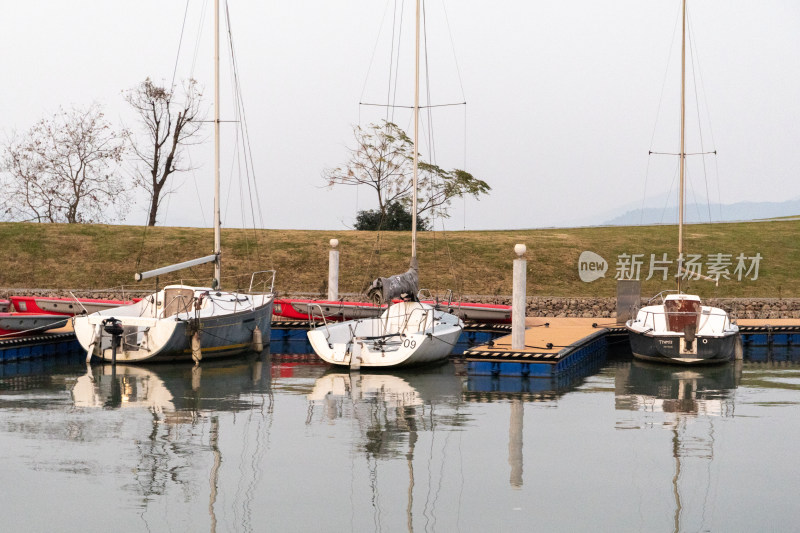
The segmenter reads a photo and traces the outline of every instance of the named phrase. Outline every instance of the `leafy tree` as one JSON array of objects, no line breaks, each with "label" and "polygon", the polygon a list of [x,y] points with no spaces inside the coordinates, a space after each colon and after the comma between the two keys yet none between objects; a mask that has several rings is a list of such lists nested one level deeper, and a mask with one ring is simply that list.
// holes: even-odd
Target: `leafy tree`
[{"label": "leafy tree", "polygon": [[[349,148],[350,158],[344,166],[323,170],[323,176],[330,187],[337,185],[365,185],[375,191],[378,202],[378,211],[386,221],[388,206],[397,201],[409,208],[412,201],[413,161],[414,148],[412,140],[394,123],[384,121],[380,124],[371,124],[365,128],[358,126],[353,127],[355,147]],[[445,170],[438,166],[418,159],[418,218],[427,211],[436,216],[447,217],[452,198],[470,195],[476,198],[492,189],[486,182],[475,178],[468,172],[459,169]]]},{"label": "leafy tree", "polygon": [[[418,178],[419,183],[418,204],[418,213],[424,213],[428,211],[434,216],[445,218],[449,217],[449,208],[454,197],[462,197],[468,195],[478,198],[483,194],[487,194],[492,188],[484,181],[474,178],[472,174],[460,169],[445,170],[435,165],[419,161]],[[412,201],[411,196],[404,196],[402,202],[410,208]]]},{"label": "leafy tree", "polygon": [[39,121],[24,135],[12,138],[4,148],[2,167],[8,173],[4,180],[4,214],[8,219],[44,222],[61,222],[74,223],[111,221],[113,212],[122,219],[130,206],[126,185],[116,171],[124,153],[124,133],[115,131],[105,119],[100,106],[93,104],[85,108],[61,109],[51,117]]},{"label": "leafy tree", "polygon": [[[396,231],[410,231],[412,226],[412,213],[400,203],[395,201],[389,203],[386,207],[386,212],[382,215],[380,210],[363,210],[358,212],[355,225],[355,230],[364,230],[375,231],[379,230]],[[418,217],[417,222],[417,231],[426,231],[430,229],[426,220]]]},{"label": "leafy tree", "polygon": [[136,138],[133,134],[129,135],[130,146],[138,162],[134,172],[137,185],[146,190],[150,198],[148,225],[153,227],[157,221],[158,210],[163,199],[169,191],[165,190],[169,177],[176,172],[190,170],[190,167],[184,165],[182,158],[183,148],[193,143],[202,124],[201,107],[202,96],[196,81],[190,80],[184,83],[182,97],[177,99],[173,88],[169,89],[155,84],[149,78],[125,93],[125,99],[137,113],[144,132],[141,139]]}]

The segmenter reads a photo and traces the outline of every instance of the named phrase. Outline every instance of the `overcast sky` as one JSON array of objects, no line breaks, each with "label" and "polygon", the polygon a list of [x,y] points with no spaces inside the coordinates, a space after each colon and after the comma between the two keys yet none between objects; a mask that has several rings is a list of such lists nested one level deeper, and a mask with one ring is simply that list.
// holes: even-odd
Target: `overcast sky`
[{"label": "overcast sky", "polygon": [[[492,186],[490,197],[456,202],[446,229],[516,229],[602,222],[603,213],[675,190],[673,180],[677,158],[648,156],[648,150],[677,152],[678,84],[677,0],[585,0],[497,2],[429,0],[427,8],[431,104],[468,103],[464,106],[436,108],[432,114],[437,164],[446,168],[465,168]],[[374,196],[366,188],[324,188],[322,169],[345,163],[354,125],[380,120],[384,110],[357,104],[386,102],[393,12],[400,0],[306,0],[250,2],[230,0],[230,13],[266,228],[344,229],[352,225],[356,210],[376,208]],[[211,2],[190,1],[180,57],[176,54],[186,5],[185,1],[31,0],[5,3],[1,24],[0,134],[4,139],[63,107],[101,102],[113,124],[137,127],[121,94],[147,77],[170,82],[177,61],[177,78],[196,77],[211,104]],[[691,193],[725,203],[750,200],[777,201],[800,198],[800,32],[800,3],[795,0],[692,0],[689,5],[696,54],[694,66],[703,78],[697,96],[691,88],[689,116],[698,117],[693,101],[700,101],[705,150],[718,149],[716,165],[709,159],[705,179],[697,155],[690,165]],[[194,148],[191,157],[199,169],[180,178],[182,184],[159,221],[170,226],[210,224],[211,128],[206,145]],[[405,4],[397,105],[411,105],[412,1]],[[222,218],[228,227],[242,224],[231,199]],[[147,219],[144,200],[131,213],[126,222],[139,225]],[[394,120],[410,131],[410,112],[398,110]],[[229,99],[220,104],[223,118],[231,118]],[[686,151],[701,151],[696,133]],[[224,178],[230,172],[231,162],[222,161]],[[420,151],[428,158],[431,148],[423,143]]]}]

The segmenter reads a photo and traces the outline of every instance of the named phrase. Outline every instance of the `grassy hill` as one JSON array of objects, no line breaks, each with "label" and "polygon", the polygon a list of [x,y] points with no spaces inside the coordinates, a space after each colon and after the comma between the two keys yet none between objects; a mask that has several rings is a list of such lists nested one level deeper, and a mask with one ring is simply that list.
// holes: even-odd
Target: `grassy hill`
[{"label": "grassy hill", "polygon": [[[677,229],[673,226],[647,226],[491,231],[423,232],[418,235],[421,287],[442,292],[452,288],[457,295],[511,295],[513,248],[516,243],[525,243],[528,249],[528,296],[615,296],[617,261],[621,254],[643,254],[641,280],[648,276],[650,255],[676,260]],[[150,290],[155,284],[151,279],[139,284],[133,281],[133,273],[199,257],[212,252],[213,233],[209,229],[96,225],[0,223],[0,242],[4,243],[0,260],[0,289],[38,288],[56,290],[117,288]],[[340,242],[340,293],[358,293],[375,277],[404,272],[411,252],[408,232],[383,232],[225,229],[223,233],[223,288],[246,287],[253,270],[277,269],[276,288],[282,293],[326,293],[329,240],[336,237]],[[758,278],[722,280],[718,287],[707,281],[692,281],[687,289],[706,297],[800,297],[800,263],[800,220],[775,221],[695,225],[685,227],[687,251],[704,255],[721,253],[732,255],[731,273],[739,253],[749,257],[761,254]],[[608,262],[606,276],[588,284],[579,280],[578,258],[582,251],[593,251]],[[160,285],[180,280],[208,285],[213,267],[206,265],[161,277]],[[642,295],[652,294],[674,286],[674,282],[657,279],[643,282]]]}]

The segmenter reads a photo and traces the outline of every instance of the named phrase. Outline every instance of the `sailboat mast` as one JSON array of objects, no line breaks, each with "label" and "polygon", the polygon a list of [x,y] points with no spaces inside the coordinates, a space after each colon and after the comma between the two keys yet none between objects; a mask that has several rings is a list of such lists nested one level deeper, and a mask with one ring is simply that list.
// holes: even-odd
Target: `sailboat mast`
[{"label": "sailboat mast", "polygon": [[681,292],[681,281],[683,265],[683,236],[684,214],[685,188],[685,82],[686,60],[686,0],[682,0],[682,38],[681,61],[681,108],[680,131],[680,150],[679,155],[680,159],[679,182],[679,210],[678,233],[678,276],[677,280],[678,292]]},{"label": "sailboat mast", "polygon": [[215,0],[214,6],[215,12],[215,18],[214,37],[215,41],[214,62],[214,73],[215,77],[214,84],[215,97],[214,112],[214,147],[215,151],[214,170],[214,254],[216,255],[214,275],[214,279],[212,284],[213,288],[219,288],[221,276],[221,232],[220,228],[221,224],[220,209],[220,133],[219,84],[219,0]]},{"label": "sailboat mast", "polygon": [[419,117],[419,84],[420,34],[420,0],[416,0],[416,28],[415,51],[415,77],[414,106],[413,110],[414,116],[413,155],[413,173],[412,186],[413,190],[412,199],[412,259],[416,259],[417,216],[417,196],[418,174],[418,139]]}]

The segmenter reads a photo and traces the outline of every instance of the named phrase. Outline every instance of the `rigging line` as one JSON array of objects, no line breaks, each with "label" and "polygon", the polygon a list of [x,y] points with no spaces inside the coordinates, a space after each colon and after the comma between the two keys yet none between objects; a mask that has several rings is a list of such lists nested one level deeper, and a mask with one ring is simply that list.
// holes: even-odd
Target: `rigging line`
[{"label": "rigging line", "polygon": [[[235,140],[232,152],[234,154],[231,160],[231,166],[228,183],[228,188],[225,209],[226,214],[230,211],[228,207],[230,204],[234,182],[233,178],[234,172],[234,166],[239,169],[237,174],[239,187],[239,207],[242,218],[240,221],[244,225],[244,216],[242,202],[241,172],[240,133],[240,129],[237,125],[234,130],[234,136]],[[225,21],[227,30],[228,44],[228,51],[230,56],[231,68],[229,71],[230,83],[234,97],[233,113],[234,115],[234,123],[238,123],[240,116],[240,111],[236,103],[236,92],[237,88],[236,69],[234,52],[232,44],[232,35],[229,11],[229,7],[226,1],[225,6]]]},{"label": "rigging line", "polygon": [[[428,192],[431,202],[429,205],[430,212],[432,248],[434,280],[434,286],[438,297],[438,293],[440,289],[440,280],[436,244],[436,236],[435,227],[436,217],[435,206],[433,205],[434,191],[434,185],[435,173],[428,173]],[[422,21],[425,75],[425,92],[426,104],[430,104],[431,100],[431,85],[430,68],[427,26],[427,3],[422,1]],[[426,105],[427,124],[426,135],[431,163],[436,165],[437,161],[432,110],[430,105]]]},{"label": "rigging line", "polygon": [[[234,131],[235,141],[232,149],[231,166],[227,181],[227,188],[224,209],[222,212],[226,215],[230,212],[229,207],[231,199],[234,182],[233,177],[234,173],[233,169],[237,164],[241,167],[239,159],[239,131],[237,127]],[[222,221],[223,225],[227,225],[227,221]],[[236,115],[236,111],[234,107],[234,115]],[[239,177],[241,179],[240,174]]]},{"label": "rigging line", "polygon": [[690,189],[691,195],[694,201],[694,208],[698,221],[701,220],[699,208],[699,203],[697,199],[696,192],[691,181],[688,177],[689,172],[688,165],[685,165],[685,173],[686,183]]},{"label": "rigging line", "polygon": [[[383,107],[389,107],[401,109],[414,109],[414,106],[410,105],[383,104],[363,102],[359,102],[358,105],[360,106]],[[464,102],[458,102],[443,104],[432,104],[423,106],[419,106],[418,110],[419,109],[425,109],[443,107],[462,106],[466,106],[467,102],[463,101]]]},{"label": "rigging line", "polygon": [[[392,41],[390,54],[389,81],[387,88],[387,104],[390,100],[389,92],[391,94],[391,99],[392,105],[396,104],[398,87],[400,58],[401,49],[400,44],[402,39],[403,23],[403,18],[405,2],[401,1],[399,21],[399,26],[397,34],[396,61],[395,58],[395,37],[394,33],[397,26],[397,2],[395,1],[395,7],[393,11],[394,16],[392,34]],[[394,121],[394,108],[391,109],[391,117],[387,107],[386,113],[386,117]],[[392,87],[392,64],[394,64],[394,87]]]},{"label": "rigging line", "polygon": [[[427,16],[426,3],[423,1],[422,5],[424,58],[425,70],[426,104],[430,104],[431,100],[430,65],[428,53],[427,28]],[[433,131],[434,130],[432,113],[430,105],[425,107],[428,120],[428,145],[430,152],[430,159],[433,164],[436,164],[437,157]]]},{"label": "rigging line", "polygon": [[455,64],[460,87],[461,89],[462,97],[466,101],[465,93],[463,83],[460,67],[455,50],[455,47],[452,30],[450,25],[449,18],[445,2],[442,2],[442,5],[445,18],[446,25],[451,44],[451,48],[453,55],[453,59]]},{"label": "rigging line", "polygon": [[384,120],[388,121],[390,119],[388,103],[392,100],[392,83],[394,60],[395,30],[397,26],[396,22],[397,16],[397,3],[396,0],[394,3],[393,14],[392,35],[391,36],[390,54],[388,73],[386,100],[387,104]]},{"label": "rigging line", "polygon": [[136,259],[135,268],[137,272],[140,270],[139,268],[144,251],[145,242],[148,229],[149,225],[149,209],[145,211],[145,223],[143,226],[142,238],[140,243],[139,252]]},{"label": "rigging line", "polygon": [[[709,134],[711,138],[711,144],[716,147],[715,137],[714,135],[710,112],[710,107],[708,103],[708,94],[703,87],[705,87],[702,75],[702,69],[698,68],[698,73],[697,75],[701,85],[705,108],[708,115],[708,123]],[[722,205],[718,163],[715,158],[715,169],[717,190],[720,220],[722,220]],[[698,65],[700,61],[699,54],[698,55]],[[716,149],[712,152],[716,155]]]},{"label": "rigging line", "polygon": [[440,218],[442,229],[442,236],[445,242],[445,249],[449,262],[450,275],[452,275],[454,287],[460,296],[459,299],[463,300],[464,293],[463,284],[463,277],[458,274],[447,237],[444,217]]},{"label": "rigging line", "polygon": [[[467,167],[467,109],[466,104],[463,109],[464,109],[464,117],[463,122],[464,126],[463,135],[463,169],[466,171]],[[467,231],[466,230],[466,195],[462,195],[462,206],[463,226],[463,230]]]},{"label": "rigging line", "polygon": [[202,197],[199,190],[197,180],[197,176],[195,172],[192,161],[191,156],[191,152],[187,151],[187,155],[192,172],[192,180],[197,197],[199,207],[201,208],[199,210],[203,224],[203,227],[208,227],[209,225],[205,218],[205,213],[203,207]]},{"label": "rigging line", "polygon": [[189,0],[187,0],[181,29],[176,57],[171,84],[170,87],[174,87],[175,80],[182,43],[188,12],[189,4]]},{"label": "rigging line", "polygon": [[663,102],[669,70],[669,61],[672,56],[678,24],[681,12],[679,8],[678,10],[673,27],[673,35],[672,35],[670,47],[665,64],[666,65],[662,82],[662,86],[659,98],[659,102],[657,108],[656,116],[651,137],[650,150],[652,151],[655,139],[655,134]]},{"label": "rigging line", "polygon": [[198,30],[196,39],[189,77],[193,78],[199,54],[199,50],[203,32],[203,29],[205,25],[205,20],[207,9],[208,4],[208,0],[204,0],[202,7]]},{"label": "rigging line", "polygon": [[652,152],[648,156],[645,174],[644,189],[643,187],[642,202],[640,212],[640,219],[639,224],[643,225],[644,214],[647,188],[647,184],[649,176],[649,172]]},{"label": "rigging line", "polygon": [[671,194],[672,196],[672,191],[679,173],[679,162],[675,167],[672,180],[669,188],[668,193],[665,199],[665,204],[661,216],[660,224],[664,224],[664,218],[668,205]]},{"label": "rigging line", "polygon": [[[256,227],[256,213],[258,213],[260,225],[264,227],[263,211],[260,204],[260,197],[258,193],[254,163],[245,108],[244,101],[239,73],[238,62],[236,55],[232,32],[232,27],[227,2],[226,4],[226,20],[228,27],[229,42],[233,72],[236,116],[238,125],[237,132],[241,132],[242,140],[242,152],[245,162],[245,173],[251,213],[252,227],[256,253],[259,254],[260,244]],[[272,262],[271,254],[268,253],[270,262]],[[255,196],[255,206],[253,201]],[[247,222],[243,219],[243,224]]]},{"label": "rigging line", "polygon": [[[697,49],[697,45],[690,18],[687,14],[690,39],[690,52],[695,98],[701,152],[705,152],[704,146],[702,125],[698,95],[698,82],[699,60],[699,53]],[[705,158],[703,156],[702,161],[703,174],[706,194],[706,201],[709,219],[709,222],[712,222],[711,218],[710,195],[709,196],[708,179]],[[697,65],[694,64],[697,59]]]},{"label": "rigging line", "polygon": [[378,34],[375,40],[375,42],[365,78],[362,86],[361,99],[363,99],[366,89],[367,81],[368,81],[372,66],[373,65],[381,32],[380,30],[383,26],[386,18],[386,14],[391,0],[387,0],[386,4],[379,28]]}]

